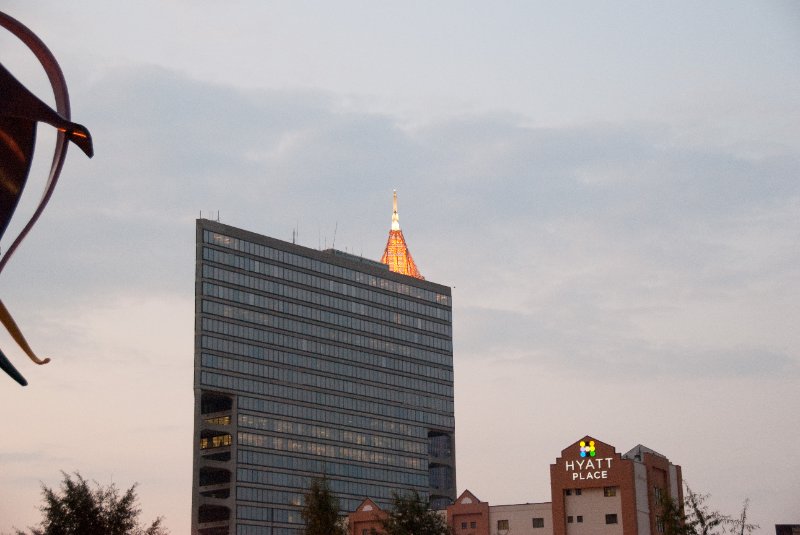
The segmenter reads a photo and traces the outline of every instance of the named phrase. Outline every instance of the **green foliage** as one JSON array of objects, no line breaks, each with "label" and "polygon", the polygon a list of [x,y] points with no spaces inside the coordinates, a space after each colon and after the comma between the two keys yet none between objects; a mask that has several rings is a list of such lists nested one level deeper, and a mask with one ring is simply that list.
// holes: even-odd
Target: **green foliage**
[{"label": "green foliage", "polygon": [[444,518],[430,508],[429,502],[421,499],[417,491],[403,495],[393,492],[393,508],[386,519],[382,521],[383,532],[387,535],[451,535],[451,530]]},{"label": "green foliage", "polygon": [[659,512],[659,520],[663,523],[664,531],[664,535],[688,535],[685,524],[684,510],[677,500],[672,498],[666,492],[662,493],[658,502]]},{"label": "green foliage", "polygon": [[711,535],[715,533],[722,533],[729,518],[718,511],[711,510],[707,502],[710,494],[700,494],[693,492],[686,484],[686,492],[684,500],[684,508],[686,512],[685,525],[688,533],[694,535]]},{"label": "green foliage", "polygon": [[745,499],[740,515],[736,518],[731,518],[729,521],[729,531],[734,535],[746,535],[760,528],[760,526],[756,524],[747,523],[747,510],[749,506],[749,499]]},{"label": "green foliage", "polygon": [[757,529],[758,525],[747,523],[747,510],[750,502],[746,499],[739,517],[735,518],[712,509],[708,503],[709,494],[699,494],[692,491],[690,487],[686,485],[682,508],[675,499],[663,494],[659,504],[660,510],[659,516],[664,525],[664,535],[722,535],[728,533],[732,535],[747,535]]},{"label": "green foliage", "polygon": [[345,535],[345,530],[340,522],[339,513],[339,502],[330,490],[327,478],[314,478],[310,487],[304,497],[304,503],[301,515],[305,524],[304,535]]},{"label": "green foliage", "polygon": [[[161,526],[161,518],[156,519],[149,527],[143,527],[138,524],[138,517],[141,511],[137,503],[135,484],[121,495],[113,483],[106,487],[94,483],[94,488],[77,472],[72,476],[62,471],[63,479],[59,493],[42,484],[42,492],[44,503],[40,508],[43,515],[39,528],[30,528],[32,535],[167,535],[168,531]],[[17,535],[26,535],[24,531],[17,530]]]}]

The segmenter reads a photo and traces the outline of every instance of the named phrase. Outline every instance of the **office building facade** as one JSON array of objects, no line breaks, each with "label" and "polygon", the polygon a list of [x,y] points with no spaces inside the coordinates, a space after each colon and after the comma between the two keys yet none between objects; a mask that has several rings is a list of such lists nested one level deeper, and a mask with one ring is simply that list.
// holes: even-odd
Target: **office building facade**
[{"label": "office building facade", "polygon": [[369,495],[381,508],[389,505],[392,491],[415,490],[441,508],[454,501],[456,484],[453,390],[452,313],[450,287],[391,271],[387,265],[337,251],[311,249],[200,218],[197,222],[197,234],[192,531],[201,535],[295,535],[303,525],[300,516],[303,496],[313,477],[326,476],[344,512],[353,510]]}]

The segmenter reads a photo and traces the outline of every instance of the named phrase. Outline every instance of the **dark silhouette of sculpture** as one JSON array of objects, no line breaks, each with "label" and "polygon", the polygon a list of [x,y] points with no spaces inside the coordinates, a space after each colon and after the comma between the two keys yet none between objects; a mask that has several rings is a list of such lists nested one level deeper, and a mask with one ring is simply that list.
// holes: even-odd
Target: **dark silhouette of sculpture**
[{"label": "dark silhouette of sculpture", "polygon": [[[31,218],[0,260],[0,273],[21,242],[39,218],[53,192],[65,158],[69,141],[75,143],[87,156],[92,157],[93,151],[91,136],[86,128],[70,121],[70,107],[66,84],[60,68],[54,57],[41,40],[22,24],[0,11],[0,25],[22,40],[34,54],[45,69],[55,95],[56,111],[51,108],[26,89],[4,66],[0,63],[0,238],[4,234],[21,196],[29,174],[34,148],[37,124],[41,122],[49,124],[58,130],[55,151],[48,180],[40,202]],[[4,304],[0,299],[0,321],[25,353],[37,364],[46,364],[51,359],[39,359],[30,347]],[[0,368],[23,386],[28,383],[0,350]]]}]

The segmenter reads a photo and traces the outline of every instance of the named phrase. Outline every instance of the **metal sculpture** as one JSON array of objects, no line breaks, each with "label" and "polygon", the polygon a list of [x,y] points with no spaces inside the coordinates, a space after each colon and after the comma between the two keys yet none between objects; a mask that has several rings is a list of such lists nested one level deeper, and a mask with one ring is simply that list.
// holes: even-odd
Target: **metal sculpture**
[{"label": "metal sculpture", "polygon": [[[41,199],[31,218],[0,260],[0,273],[38,219],[52,195],[63,165],[69,141],[75,143],[87,156],[92,157],[93,149],[90,133],[85,127],[70,121],[70,108],[67,87],[61,70],[53,55],[41,40],[23,24],[0,11],[0,25],[16,36],[32,51],[43,67],[48,77],[55,96],[56,110],[52,109],[29,91],[0,63],[0,237],[2,237],[17,206],[29,174],[34,149],[37,123],[42,122],[52,125],[57,129],[56,145],[49,176]],[[41,359],[34,353],[8,310],[0,299],[0,321],[23,351],[37,364],[46,364],[50,359]],[[0,350],[0,368],[24,387],[28,383]]]}]

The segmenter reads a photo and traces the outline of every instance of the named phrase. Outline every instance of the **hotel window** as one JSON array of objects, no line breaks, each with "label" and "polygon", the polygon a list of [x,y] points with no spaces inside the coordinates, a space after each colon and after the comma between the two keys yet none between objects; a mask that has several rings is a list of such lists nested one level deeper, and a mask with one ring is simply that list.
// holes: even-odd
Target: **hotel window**
[{"label": "hotel window", "polygon": [[572,516],[568,516],[567,518],[567,522],[569,523],[573,523],[574,519],[574,517]]},{"label": "hotel window", "polygon": [[470,527],[471,529],[475,529],[477,524],[473,521],[474,522],[470,522]]},{"label": "hotel window", "polygon": [[582,494],[582,490],[580,489],[575,489],[575,495],[578,496]]},{"label": "hotel window", "polygon": [[544,518],[533,518],[532,521],[532,527],[535,528],[543,528],[544,526]]},{"label": "hotel window", "polygon": [[576,520],[577,520],[578,523],[582,523],[583,521],[583,517],[584,516],[578,515]]},{"label": "hotel window", "polygon": [[362,529],[362,535],[368,535],[368,530],[366,529]]},{"label": "hotel window", "polygon": [[654,495],[656,503],[660,503],[662,499],[663,490],[659,487],[654,487]]},{"label": "hotel window", "polygon": [[616,496],[617,487],[604,487],[604,496],[607,497],[612,497]]},{"label": "hotel window", "polygon": [[617,514],[606,514],[605,517],[605,523],[608,524],[616,524],[618,523]]},{"label": "hotel window", "polygon": [[658,533],[663,534],[665,530],[664,520],[661,516],[656,519],[656,528]]},{"label": "hotel window", "polygon": [[508,531],[509,529],[509,521],[507,520],[498,520],[497,523],[497,530],[500,531]]},{"label": "hotel window", "polygon": [[565,495],[568,496],[572,495],[572,489],[565,489]]},{"label": "hotel window", "polygon": [[466,529],[467,527],[467,522],[462,522],[461,525],[461,529]]}]

